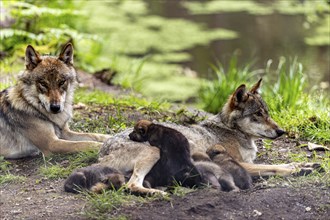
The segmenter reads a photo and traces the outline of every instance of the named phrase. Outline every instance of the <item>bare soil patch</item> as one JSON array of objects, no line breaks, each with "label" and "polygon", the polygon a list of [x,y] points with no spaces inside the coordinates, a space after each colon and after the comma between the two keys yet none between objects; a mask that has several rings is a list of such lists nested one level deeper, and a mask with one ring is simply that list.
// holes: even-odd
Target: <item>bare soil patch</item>
[{"label": "bare soil patch", "polygon": [[[330,191],[329,187],[322,185],[311,185],[307,183],[303,186],[295,187],[290,185],[287,180],[281,179],[275,185],[267,184],[267,180],[255,180],[254,188],[250,190],[239,192],[223,192],[212,189],[202,189],[189,193],[184,196],[171,196],[170,201],[164,200],[159,200],[148,203],[138,203],[130,204],[108,213],[108,218],[115,218],[125,216],[129,219],[219,219],[329,219],[330,209]],[[0,204],[0,219],[86,219],[83,214],[84,210],[88,207],[83,195],[76,195],[64,192],[63,187],[64,179],[50,180],[43,177],[39,174],[39,167],[43,166],[42,158],[38,157],[21,160],[11,161],[13,166],[12,173],[18,175],[23,175],[26,177],[25,182],[4,184],[0,186],[1,199]]]}]

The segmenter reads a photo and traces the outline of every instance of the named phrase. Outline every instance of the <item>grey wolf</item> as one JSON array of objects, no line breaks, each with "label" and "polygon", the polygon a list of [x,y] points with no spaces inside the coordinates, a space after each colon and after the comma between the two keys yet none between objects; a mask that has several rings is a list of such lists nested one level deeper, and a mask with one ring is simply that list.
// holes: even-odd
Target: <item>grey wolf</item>
[{"label": "grey wolf", "polygon": [[148,141],[150,145],[159,148],[160,152],[160,158],[148,174],[145,179],[149,182],[152,187],[163,186],[173,186],[176,182],[183,186],[191,187],[198,186],[202,183],[201,175],[193,164],[191,159],[189,143],[187,139],[179,132],[171,128],[169,128],[159,124],[155,124],[146,120],[140,120],[135,126],[133,131],[129,135],[130,139],[134,141],[143,142]]},{"label": "grey wolf", "polygon": [[98,193],[106,189],[113,189],[117,190],[125,184],[125,176],[117,170],[104,166],[91,166],[87,167],[78,169],[71,174],[66,180],[64,184],[64,191],[74,193],[79,193],[81,190],[86,189],[96,193]]},{"label": "grey wolf", "polygon": [[102,146],[102,142],[110,136],[98,134],[79,133],[70,130],[68,124],[72,116],[72,105],[74,89],[77,83],[76,74],[73,64],[73,45],[69,43],[63,47],[59,56],[42,56],[30,45],[27,46],[25,54],[25,70],[20,74],[16,85],[0,92],[0,155],[10,159],[20,158],[37,154],[41,152],[45,155],[53,153],[68,153],[91,149],[98,149]]},{"label": "grey wolf", "polygon": [[[227,102],[219,113],[197,124],[185,126],[172,123],[159,123],[165,126],[172,128],[180,132],[188,139],[190,147],[190,152],[192,155],[199,152],[206,153],[207,149],[217,144],[221,144],[226,149],[227,153],[245,169],[252,176],[260,176],[276,175],[287,176],[296,173],[303,173],[318,167],[319,165],[315,163],[286,164],[274,165],[252,164],[257,154],[257,147],[254,141],[258,138],[274,139],[279,137],[285,133],[272,119],[269,114],[267,105],[263,100],[258,91],[261,84],[261,79],[248,90],[244,84],[240,85],[230,96]],[[146,189],[143,185],[143,181],[145,177],[160,158],[158,148],[150,147],[148,143],[141,143],[130,140],[128,136],[134,129],[130,128],[114,136],[106,141],[100,151],[99,158],[99,163],[124,171],[134,171],[127,185],[130,190],[148,193],[164,193],[156,189]]]}]

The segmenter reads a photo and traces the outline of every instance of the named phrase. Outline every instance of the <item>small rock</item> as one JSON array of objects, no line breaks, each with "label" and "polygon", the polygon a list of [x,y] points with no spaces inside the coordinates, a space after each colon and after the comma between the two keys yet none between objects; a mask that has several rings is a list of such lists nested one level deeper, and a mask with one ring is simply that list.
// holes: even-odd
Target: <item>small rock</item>
[{"label": "small rock", "polygon": [[307,207],[305,208],[306,212],[307,212],[311,211],[311,207]]},{"label": "small rock", "polygon": [[65,160],[63,161],[59,164],[63,167],[68,167],[70,165],[70,161],[69,160]]},{"label": "small rock", "polygon": [[262,213],[257,210],[253,210],[252,215],[253,217],[257,217],[262,215]]},{"label": "small rock", "polygon": [[86,107],[87,106],[83,103],[79,103],[81,102],[78,103],[74,105],[73,104],[73,109],[76,110],[81,109],[85,109]]},{"label": "small rock", "polygon": [[20,210],[11,210],[10,213],[16,215],[22,213],[22,211]]},{"label": "small rock", "polygon": [[316,144],[309,142],[308,143],[308,148],[310,151],[317,150],[330,151],[330,149],[328,147]]}]

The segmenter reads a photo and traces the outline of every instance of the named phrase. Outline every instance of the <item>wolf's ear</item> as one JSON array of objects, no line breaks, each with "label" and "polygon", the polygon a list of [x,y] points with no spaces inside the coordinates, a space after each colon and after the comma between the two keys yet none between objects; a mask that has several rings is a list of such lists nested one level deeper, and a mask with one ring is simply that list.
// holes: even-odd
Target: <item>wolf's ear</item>
[{"label": "wolf's ear", "polygon": [[232,102],[233,101],[235,105],[243,101],[245,101],[247,96],[246,91],[246,86],[243,84],[239,86],[233,94],[232,98]]},{"label": "wolf's ear", "polygon": [[253,95],[254,94],[258,93],[258,91],[260,87],[262,79],[261,77],[258,82],[254,85],[253,86],[250,91]]},{"label": "wolf's ear", "polygon": [[73,65],[73,47],[71,43],[69,43],[65,45],[62,50],[59,56],[59,60],[63,61],[64,63]]},{"label": "wolf's ear", "polygon": [[26,49],[25,56],[25,64],[27,69],[29,70],[33,70],[38,64],[41,60],[40,56],[39,55],[31,45],[28,45]]}]

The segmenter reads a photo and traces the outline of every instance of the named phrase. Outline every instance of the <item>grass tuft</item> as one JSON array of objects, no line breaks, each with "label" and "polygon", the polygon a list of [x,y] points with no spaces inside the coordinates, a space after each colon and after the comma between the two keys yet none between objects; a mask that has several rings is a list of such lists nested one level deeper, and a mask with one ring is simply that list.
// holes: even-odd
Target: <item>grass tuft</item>
[{"label": "grass tuft", "polygon": [[251,65],[247,65],[243,68],[238,67],[238,61],[237,56],[233,56],[230,61],[229,66],[226,71],[223,65],[219,62],[215,65],[211,66],[213,70],[216,75],[216,79],[211,81],[209,80],[203,82],[200,89],[199,93],[199,97],[202,104],[202,108],[206,111],[213,113],[218,113],[227,100],[229,95],[242,83],[248,82],[255,76],[258,71],[251,71]]},{"label": "grass tuft", "polygon": [[8,183],[20,183],[25,181],[26,179],[26,177],[18,175],[14,175],[8,172],[4,175],[0,175],[0,185]]},{"label": "grass tuft", "polygon": [[72,172],[74,170],[78,168],[85,167],[97,162],[98,155],[98,151],[84,151],[75,154],[63,155],[53,155],[44,159],[44,166],[40,166],[40,173],[44,176],[49,179],[56,179],[65,178],[69,176]]},{"label": "grass tuft", "polygon": [[82,192],[87,202],[87,206],[84,211],[84,215],[89,219],[103,220],[104,219],[128,219],[124,216],[118,216],[114,217],[110,214],[122,207],[125,206],[136,203],[143,203],[152,201],[163,198],[156,195],[148,197],[144,197],[132,195],[127,193],[124,186],[118,190],[104,190],[101,194],[97,194],[88,192]]}]

